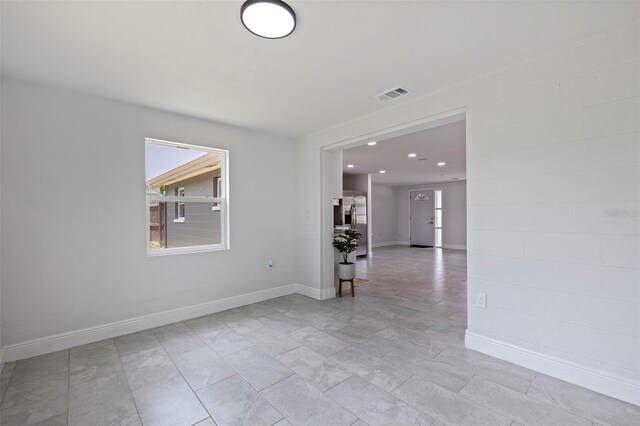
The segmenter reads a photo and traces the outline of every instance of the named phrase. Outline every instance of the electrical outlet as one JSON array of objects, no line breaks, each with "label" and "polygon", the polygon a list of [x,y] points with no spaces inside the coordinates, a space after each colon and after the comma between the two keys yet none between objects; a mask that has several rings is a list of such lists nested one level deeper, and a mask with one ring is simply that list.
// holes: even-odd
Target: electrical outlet
[{"label": "electrical outlet", "polygon": [[483,309],[486,309],[487,298],[487,294],[485,293],[477,293],[476,296],[476,306]]}]

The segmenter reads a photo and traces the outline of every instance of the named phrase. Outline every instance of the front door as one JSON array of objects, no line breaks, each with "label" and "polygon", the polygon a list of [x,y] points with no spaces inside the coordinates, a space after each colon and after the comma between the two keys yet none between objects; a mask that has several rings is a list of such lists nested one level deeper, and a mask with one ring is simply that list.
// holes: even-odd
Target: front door
[{"label": "front door", "polygon": [[410,191],[409,195],[410,199],[410,244],[413,246],[430,247],[434,247],[434,190],[425,190],[421,191]]}]

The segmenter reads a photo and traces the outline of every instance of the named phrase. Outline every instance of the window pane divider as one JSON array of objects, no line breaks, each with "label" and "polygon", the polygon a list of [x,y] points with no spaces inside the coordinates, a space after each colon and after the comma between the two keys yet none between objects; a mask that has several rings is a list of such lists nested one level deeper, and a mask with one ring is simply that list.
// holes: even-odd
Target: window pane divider
[{"label": "window pane divider", "polygon": [[170,202],[183,203],[187,202],[188,203],[196,202],[205,203],[220,203],[224,202],[225,198],[223,197],[210,197],[188,196],[174,196],[152,195],[147,195],[147,201]]}]

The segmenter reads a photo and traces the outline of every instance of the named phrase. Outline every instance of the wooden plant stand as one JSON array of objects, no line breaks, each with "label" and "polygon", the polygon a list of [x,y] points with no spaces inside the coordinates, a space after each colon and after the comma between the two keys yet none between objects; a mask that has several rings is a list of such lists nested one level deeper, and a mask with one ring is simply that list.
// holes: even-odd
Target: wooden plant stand
[{"label": "wooden plant stand", "polygon": [[338,294],[339,297],[342,297],[342,286],[343,282],[350,282],[351,288],[351,293],[352,297],[355,297],[355,286],[354,282],[355,278],[353,279],[347,280],[343,279],[339,279],[339,283]]}]

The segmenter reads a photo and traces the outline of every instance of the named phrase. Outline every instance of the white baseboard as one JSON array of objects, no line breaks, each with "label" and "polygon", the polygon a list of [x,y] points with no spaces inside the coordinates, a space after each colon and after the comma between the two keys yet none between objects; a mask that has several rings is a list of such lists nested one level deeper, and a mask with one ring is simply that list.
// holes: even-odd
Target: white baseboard
[{"label": "white baseboard", "polygon": [[326,288],[321,291],[321,295],[322,299],[320,300],[326,300],[331,299],[336,297],[336,289],[334,288]]},{"label": "white baseboard", "polygon": [[330,299],[335,297],[335,288],[318,289],[308,286],[301,284],[294,284],[295,288],[294,292],[317,300],[325,300]]},{"label": "white baseboard", "polygon": [[623,377],[601,370],[582,365],[577,363],[541,353],[508,343],[467,331],[465,335],[465,344],[468,348],[565,381],[632,404],[640,405],[640,382],[635,380]]},{"label": "white baseboard", "polygon": [[443,245],[443,248],[448,249],[465,250],[465,252],[467,248],[466,245],[462,245],[446,244],[448,245]]},{"label": "white baseboard", "polygon": [[[217,300],[134,318],[63,333],[9,345],[3,347],[1,359],[5,362],[28,358],[106,339],[120,336],[210,314],[298,292],[304,287],[314,290],[309,287],[296,284],[290,284],[274,288]],[[322,295],[318,289],[318,295]]]},{"label": "white baseboard", "polygon": [[295,293],[296,293],[318,300],[322,300],[321,295],[322,297],[322,293],[320,289],[315,288],[301,284],[294,284],[295,288]]},{"label": "white baseboard", "polygon": [[372,246],[373,248],[389,246],[396,245],[409,245],[409,242],[403,241],[395,241],[391,242],[387,242],[373,243]]}]

